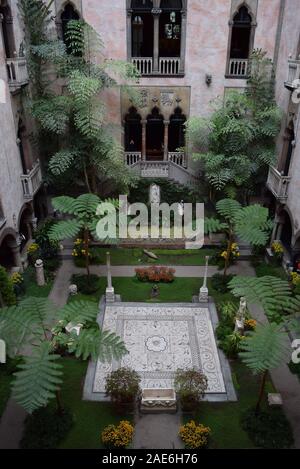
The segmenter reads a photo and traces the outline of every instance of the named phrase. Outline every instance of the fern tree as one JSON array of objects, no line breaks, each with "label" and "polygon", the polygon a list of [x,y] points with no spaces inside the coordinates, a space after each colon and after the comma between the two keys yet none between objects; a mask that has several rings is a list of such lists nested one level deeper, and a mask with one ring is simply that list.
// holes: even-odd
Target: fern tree
[{"label": "fern tree", "polygon": [[230,256],[232,249],[232,245],[236,237],[255,246],[261,246],[265,245],[269,237],[270,225],[270,221],[268,218],[268,209],[265,208],[257,204],[244,207],[237,201],[232,199],[225,199],[217,202],[216,209],[220,217],[219,219],[213,218],[207,218],[205,221],[205,229],[206,233],[213,233],[221,231],[225,232],[227,236],[227,245],[225,261],[224,275],[226,275],[229,266]]},{"label": "fern tree", "polygon": [[[85,266],[87,271],[88,281],[90,274],[90,244],[92,236],[97,237],[96,226],[101,217],[97,213],[97,209],[102,201],[96,194],[83,194],[76,198],[65,196],[56,197],[52,199],[52,204],[55,209],[62,213],[70,216],[71,218],[61,221],[52,226],[49,233],[50,239],[56,241],[74,237],[83,234],[83,245],[85,261]],[[111,199],[106,201],[110,203],[113,207],[117,207],[117,202]]]},{"label": "fern tree", "polygon": [[[31,297],[21,302],[16,306],[7,307],[0,309],[0,338],[6,341],[8,356],[13,357],[22,354],[23,349],[27,351],[22,363],[18,367],[13,384],[13,397],[30,413],[39,408],[48,404],[51,399],[56,397],[58,410],[63,411],[60,395],[60,388],[63,381],[63,367],[60,361],[60,351],[66,349],[77,357],[85,360],[90,357],[95,360],[110,361],[114,359],[119,359],[127,352],[124,344],[120,338],[110,331],[99,329],[96,319],[98,312],[98,307],[94,302],[84,301],[73,302],[58,310],[48,299]],[[70,322],[75,325],[82,324],[82,329],[79,336],[74,332],[67,333],[65,327]],[[28,348],[33,352],[28,356]]]},{"label": "fern tree", "polygon": [[268,166],[273,161],[275,153],[275,139],[280,129],[281,113],[274,100],[274,82],[272,62],[266,58],[266,53],[256,49],[252,54],[250,62],[250,75],[246,93],[232,92],[227,95],[224,102],[217,100],[214,111],[208,119],[195,117],[189,120],[187,124],[187,134],[189,143],[195,159],[201,162],[204,168],[205,175],[211,189],[211,195],[216,192],[223,192],[229,197],[235,198],[240,190],[246,202],[247,196],[259,182],[264,182]]},{"label": "fern tree", "polygon": [[248,277],[236,276],[230,281],[229,286],[233,294],[237,297],[245,297],[249,304],[255,304],[261,307],[268,318],[272,322],[280,323],[284,320],[289,322],[293,326],[293,318],[300,310],[300,296],[293,296],[291,287],[288,281],[280,279],[276,277],[268,276],[258,278],[256,277]]},{"label": "fern tree", "polygon": [[[132,64],[117,61],[103,60],[101,39],[92,27],[82,20],[73,20],[67,23],[67,49],[63,42],[50,37],[55,25],[50,10],[50,5],[43,5],[42,1],[38,0],[35,6],[35,0],[19,0],[19,6],[26,28],[27,47],[32,65],[33,83],[32,97],[29,101],[29,107],[37,125],[40,135],[51,136],[46,149],[42,146],[41,150],[48,161],[48,182],[65,187],[76,184],[80,186],[84,183],[88,192],[98,193],[106,181],[112,181],[125,188],[134,181],[134,176],[123,164],[123,149],[114,137],[114,129],[107,121],[106,109],[101,95],[108,88],[119,87],[118,83],[133,82],[138,78],[138,72]],[[129,86],[121,85],[130,94],[133,101],[138,99]],[[38,32],[34,30],[31,14],[33,12],[38,25]],[[95,57],[99,58],[96,64]]]},{"label": "fern tree", "polygon": [[256,413],[259,413],[260,408],[263,397],[264,397],[267,375],[269,371],[289,361],[290,353],[290,346],[287,334],[280,325],[274,323],[263,325],[258,325],[254,331],[248,333],[245,340],[241,341],[240,346],[241,351],[239,355],[244,363],[256,374],[261,374],[261,382],[259,394],[256,406]]}]

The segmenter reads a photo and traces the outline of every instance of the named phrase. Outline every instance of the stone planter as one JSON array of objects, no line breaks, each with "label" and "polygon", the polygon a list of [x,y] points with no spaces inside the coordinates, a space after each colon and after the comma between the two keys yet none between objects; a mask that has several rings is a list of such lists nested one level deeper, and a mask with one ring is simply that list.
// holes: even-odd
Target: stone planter
[{"label": "stone planter", "polygon": [[142,392],[140,407],[141,412],[146,413],[157,413],[161,412],[166,413],[174,413],[177,411],[176,394],[173,389],[161,388],[155,389],[143,389]]}]

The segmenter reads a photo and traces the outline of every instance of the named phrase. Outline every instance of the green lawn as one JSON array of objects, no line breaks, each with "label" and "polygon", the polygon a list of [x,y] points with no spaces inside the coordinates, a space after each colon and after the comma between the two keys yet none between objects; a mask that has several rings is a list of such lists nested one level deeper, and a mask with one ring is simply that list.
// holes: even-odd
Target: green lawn
[{"label": "green lawn", "polygon": [[256,274],[257,277],[270,276],[272,276],[280,278],[284,280],[288,279],[287,278],[287,275],[283,267],[274,265],[268,264],[263,261],[259,264],[260,265],[255,266],[255,270]]},{"label": "green lawn", "polygon": [[109,403],[94,402],[82,401],[83,386],[88,362],[84,362],[70,358],[63,358],[64,372],[64,382],[62,388],[62,397],[64,404],[72,410],[75,422],[73,427],[66,438],[60,446],[60,448],[87,449],[96,449],[101,447],[100,435],[105,426],[117,423],[123,419],[132,420],[132,416],[120,415],[116,414]]},{"label": "green lawn", "polygon": [[[151,299],[151,289],[153,284],[141,282],[134,277],[113,277],[113,285],[115,289],[115,293],[121,295],[122,301],[129,302],[192,302],[192,295],[198,295],[201,286],[203,282],[203,278],[175,278],[174,282],[167,284],[162,283],[158,284],[160,293],[158,297]],[[99,280],[100,289],[93,295],[87,295],[79,294],[70,298],[70,301],[75,301],[80,299],[98,301],[105,292],[106,284],[106,278],[102,276]],[[209,296],[213,296],[216,302],[227,301],[237,301],[231,293],[222,294],[214,290],[211,286],[211,280],[208,279]]]},{"label": "green lawn", "polygon": [[[184,415],[185,422],[193,418],[198,422],[206,425],[210,427],[212,432],[211,448],[220,449],[233,449],[254,448],[253,444],[244,430],[240,427],[240,419],[242,414],[248,409],[255,406],[257,397],[259,392],[259,379],[250,373],[246,366],[240,362],[236,361],[231,363],[233,379],[238,397],[238,402],[212,403],[204,402],[200,404],[199,411],[192,415]],[[268,381],[266,389],[268,393],[274,390],[271,381]]]},{"label": "green lawn", "polygon": [[[97,264],[105,264],[106,260],[106,253],[108,250],[111,254],[111,261],[112,265],[141,265],[149,263],[149,264],[170,265],[205,265],[205,255],[213,256],[217,249],[202,249],[198,250],[172,249],[173,250],[165,249],[148,249],[158,256],[158,260],[151,259],[143,253],[143,249],[139,248],[102,248],[96,247],[91,249],[96,256],[92,263]],[[84,265],[84,261],[81,259],[76,259],[76,265]]]},{"label": "green lawn", "polygon": [[[117,415],[109,403],[82,401],[82,393],[87,363],[70,358],[64,358],[64,383],[62,389],[62,396],[64,404],[70,408],[74,415],[75,422],[73,427],[65,440],[61,443],[60,448],[88,449],[101,448],[100,437],[101,432],[106,425],[113,423],[118,423],[122,418],[132,420],[132,415]],[[192,415],[184,414],[182,420],[187,421],[192,418],[201,423],[210,426],[212,433],[211,448],[254,448],[247,435],[240,426],[240,418],[244,411],[255,405],[259,389],[258,379],[251,374],[244,365],[239,362],[232,362],[232,368],[234,381],[239,400],[235,403],[210,403],[204,402],[200,404],[199,411]],[[274,391],[270,380],[267,384],[267,392]]]},{"label": "green lawn", "polygon": [[48,297],[53,285],[53,280],[49,280],[44,286],[38,286],[36,282],[35,272],[34,268],[30,266],[26,270],[22,275],[24,279],[25,291],[25,292],[24,296],[29,297],[29,296],[34,297]]}]

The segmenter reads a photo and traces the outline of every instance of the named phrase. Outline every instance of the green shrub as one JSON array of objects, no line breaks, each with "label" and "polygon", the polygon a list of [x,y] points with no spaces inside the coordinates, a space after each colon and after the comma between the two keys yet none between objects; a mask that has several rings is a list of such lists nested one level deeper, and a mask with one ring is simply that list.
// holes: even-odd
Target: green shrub
[{"label": "green shrub", "polygon": [[219,345],[219,346],[224,352],[228,358],[232,358],[234,359],[238,357],[238,353],[240,352],[240,345],[241,341],[245,339],[245,336],[241,336],[238,332],[231,332],[230,334],[225,336],[223,340],[220,340]]},{"label": "green shrub", "polygon": [[249,409],[243,416],[241,421],[242,427],[248,434],[250,438],[256,447],[267,449],[281,449],[290,448],[294,443],[292,431],[289,423],[285,416],[280,409],[277,409],[265,411],[260,411],[257,415],[254,409]]},{"label": "green shrub", "polygon": [[37,410],[27,417],[25,421],[25,430],[20,445],[22,449],[55,449],[66,436],[70,430],[73,424],[73,417],[69,409],[65,409],[63,414],[58,414],[57,410],[49,406]]},{"label": "green shrub", "polygon": [[5,364],[1,364],[1,372],[3,372],[7,375],[11,375],[17,371],[18,371],[18,365],[20,365],[24,361],[23,357],[17,356],[18,357],[10,358],[8,357],[6,362]]},{"label": "green shrub", "polygon": [[100,287],[100,278],[96,275],[92,274],[88,277],[87,275],[83,275],[79,274],[81,275],[73,275],[72,278],[72,283],[76,284],[80,293],[87,294],[92,294],[96,292]]},{"label": "green shrub", "polygon": [[0,306],[4,306],[2,305],[9,306],[14,305],[16,302],[16,295],[14,291],[14,288],[13,283],[10,279],[4,267],[0,265]]},{"label": "green shrub", "polygon": [[262,262],[255,266],[255,270],[256,274],[257,277],[272,276],[284,279],[287,277],[282,267],[280,267],[268,264],[264,262]]},{"label": "green shrub", "polygon": [[221,293],[227,293],[228,291],[228,286],[229,282],[233,279],[234,275],[228,275],[224,276],[223,274],[215,274],[211,279],[211,284],[213,288],[213,289]]},{"label": "green shrub", "polygon": [[106,383],[105,387],[106,393],[111,399],[115,404],[130,404],[134,402],[140,394],[141,390],[140,387],[140,383],[141,379],[136,371],[130,368],[123,367],[111,372],[106,379]]}]

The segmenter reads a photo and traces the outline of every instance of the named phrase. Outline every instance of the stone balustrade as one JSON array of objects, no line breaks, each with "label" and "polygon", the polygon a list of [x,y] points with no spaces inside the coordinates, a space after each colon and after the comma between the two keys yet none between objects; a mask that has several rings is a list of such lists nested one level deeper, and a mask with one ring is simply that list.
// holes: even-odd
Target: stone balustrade
[{"label": "stone balustrade", "polygon": [[185,153],[183,152],[169,152],[168,155],[168,160],[171,161],[176,164],[183,167],[186,167]]},{"label": "stone balustrade", "polygon": [[247,77],[248,75],[248,66],[249,62],[248,59],[230,59],[229,61],[228,74],[230,77],[243,78]]},{"label": "stone balustrade", "polygon": [[159,61],[159,73],[162,75],[178,75],[180,72],[180,58],[173,57],[169,58],[165,57],[166,58],[160,58]]},{"label": "stone balustrade", "polygon": [[127,166],[130,166],[137,163],[137,162],[141,160],[141,152],[125,152],[125,162]]},{"label": "stone balustrade", "polygon": [[145,76],[150,75],[167,75],[172,76],[182,74],[181,67],[181,59],[178,57],[165,57],[159,58],[158,70],[154,70],[153,63],[153,57],[132,57],[131,61],[133,65],[135,65],[141,75]]},{"label": "stone balustrade", "polygon": [[39,189],[41,185],[42,181],[42,175],[39,161],[37,161],[33,167],[32,170],[27,173],[28,174],[21,175],[21,181],[23,190],[23,194],[25,199],[32,199]]},{"label": "stone balustrade", "polygon": [[8,81],[9,87],[12,92],[15,91],[28,83],[29,80],[26,60],[23,56],[10,59],[6,59],[7,72],[8,76]]},{"label": "stone balustrade", "polygon": [[132,60],[132,64],[135,65],[135,66],[141,75],[150,75],[152,74],[153,66],[153,61],[152,57],[133,57]]},{"label": "stone balustrade", "polygon": [[267,186],[279,202],[285,203],[287,199],[288,195],[288,189],[291,178],[291,177],[287,176],[283,176],[276,168],[270,166],[269,173],[267,182]]},{"label": "stone balustrade", "polygon": [[299,85],[294,81],[300,79],[300,59],[296,60],[289,59],[288,62],[288,76],[287,80],[284,84],[287,89],[291,90],[296,89]]}]

